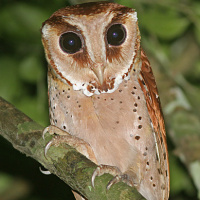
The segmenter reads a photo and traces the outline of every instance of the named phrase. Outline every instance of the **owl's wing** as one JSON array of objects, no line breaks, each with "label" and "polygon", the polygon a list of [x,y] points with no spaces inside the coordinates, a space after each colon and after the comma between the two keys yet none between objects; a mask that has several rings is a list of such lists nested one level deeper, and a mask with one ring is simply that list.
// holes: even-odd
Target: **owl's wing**
[{"label": "owl's wing", "polygon": [[160,165],[160,174],[163,175],[165,184],[165,199],[168,199],[169,195],[169,189],[170,185],[169,180],[170,179],[169,174],[169,166],[168,155],[166,138],[166,134],[163,116],[160,101],[156,84],[154,76],[149,62],[148,59],[143,50],[141,50],[141,56],[142,64],[140,74],[138,80],[143,91],[146,101],[148,110],[152,124],[152,126],[155,132],[155,136],[157,155],[157,159]]}]

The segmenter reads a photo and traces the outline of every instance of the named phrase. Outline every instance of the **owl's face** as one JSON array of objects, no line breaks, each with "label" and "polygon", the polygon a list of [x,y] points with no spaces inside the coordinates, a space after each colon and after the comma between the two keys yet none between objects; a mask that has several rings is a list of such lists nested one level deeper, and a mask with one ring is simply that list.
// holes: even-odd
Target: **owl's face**
[{"label": "owl's face", "polygon": [[106,93],[110,93],[116,90],[123,79],[128,79],[130,71],[134,66],[140,42],[140,37],[137,22],[137,13],[132,9],[117,4],[105,2],[100,2],[98,3],[93,3],[78,5],[68,8],[68,7],[61,9],[56,12],[43,24],[42,31],[42,39],[44,47],[45,47],[46,55],[50,68],[59,79],[72,86],[74,90],[82,90],[85,95],[90,96],[94,94]]}]

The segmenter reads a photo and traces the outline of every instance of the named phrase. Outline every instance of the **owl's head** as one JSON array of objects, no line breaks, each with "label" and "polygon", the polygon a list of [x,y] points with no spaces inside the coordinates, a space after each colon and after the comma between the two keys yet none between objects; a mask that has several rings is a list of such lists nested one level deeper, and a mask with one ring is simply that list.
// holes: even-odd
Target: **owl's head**
[{"label": "owl's head", "polygon": [[82,90],[85,95],[90,96],[94,94],[106,93],[110,93],[116,90],[123,79],[129,79],[129,74],[133,67],[136,59],[137,53],[140,48],[140,36],[137,21],[137,14],[134,10],[115,3],[101,2],[96,3],[88,3],[64,8],[57,11],[47,20],[43,23],[42,30],[42,40],[45,50],[47,60],[52,71],[63,82],[72,86],[74,90]]}]

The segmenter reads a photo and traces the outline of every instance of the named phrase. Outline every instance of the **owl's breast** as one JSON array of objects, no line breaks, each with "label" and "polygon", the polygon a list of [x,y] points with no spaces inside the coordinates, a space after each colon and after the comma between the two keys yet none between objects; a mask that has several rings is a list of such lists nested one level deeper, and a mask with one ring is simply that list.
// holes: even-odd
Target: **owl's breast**
[{"label": "owl's breast", "polygon": [[152,134],[152,130],[144,96],[139,84],[138,81],[133,79],[128,81],[124,81],[120,84],[119,88],[112,93],[105,93],[98,95],[94,95],[90,97],[86,96],[80,91],[75,91],[70,87],[60,82],[50,78],[49,96],[50,102],[50,112],[51,124],[55,125],[67,132],[80,138],[89,143],[92,148],[93,149],[99,164],[105,164],[117,166],[123,171],[125,171],[129,165],[135,162],[139,163],[142,155],[146,150],[154,141]]}]

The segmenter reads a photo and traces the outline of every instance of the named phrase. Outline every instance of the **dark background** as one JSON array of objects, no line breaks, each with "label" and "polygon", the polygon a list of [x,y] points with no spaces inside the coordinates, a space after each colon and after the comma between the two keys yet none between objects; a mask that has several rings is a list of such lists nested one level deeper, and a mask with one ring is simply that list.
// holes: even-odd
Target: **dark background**
[{"label": "dark background", "polygon": [[[135,8],[138,14],[139,24],[142,38],[141,43],[149,58],[155,75],[165,117],[168,139],[170,168],[171,172],[171,188],[170,199],[179,200],[197,199],[200,194],[200,77],[200,0],[194,0],[116,0],[115,2],[131,7]],[[82,1],[52,0],[0,0],[0,95],[30,117],[45,127],[49,124],[48,116],[47,85],[46,76],[47,66],[41,42],[40,29],[42,22],[46,20],[53,12],[62,7]],[[39,170],[39,164],[32,159],[25,156],[14,150],[12,146],[1,137],[0,140],[0,200],[39,200],[54,199],[58,200],[69,199],[73,199],[70,189],[61,181],[53,175],[45,176]]]}]

